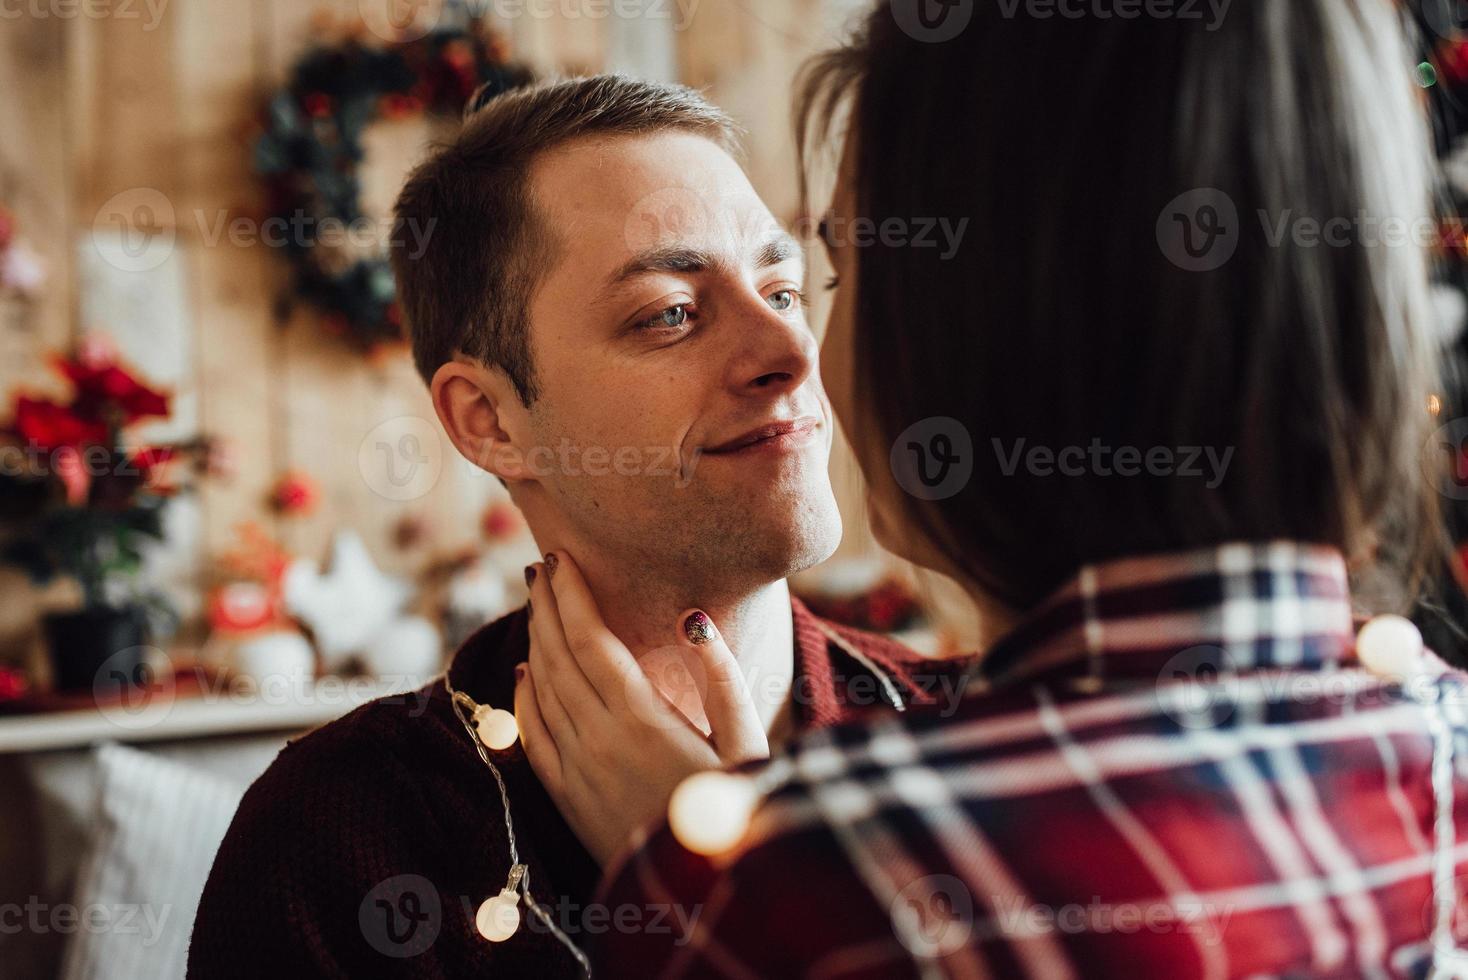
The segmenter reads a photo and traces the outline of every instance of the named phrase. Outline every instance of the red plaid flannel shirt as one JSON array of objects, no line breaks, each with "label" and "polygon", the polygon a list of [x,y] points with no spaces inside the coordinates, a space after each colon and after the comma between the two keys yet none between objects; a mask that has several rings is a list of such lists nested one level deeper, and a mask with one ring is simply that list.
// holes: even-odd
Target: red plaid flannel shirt
[{"label": "red plaid flannel shirt", "polygon": [[1461,901],[1468,778],[1464,677],[1428,653],[1410,678],[1377,675],[1358,662],[1344,563],[1332,550],[1278,543],[1125,560],[1089,567],[989,652],[975,686],[948,717],[930,709],[817,732],[753,775],[762,797],[742,844],[716,860],[689,853],[663,825],[609,871],[601,899],[610,907],[661,902],[684,909],[687,931],[609,930],[592,951],[598,977],[1099,977],[1392,976],[1466,975],[1456,948],[1468,903]]}]

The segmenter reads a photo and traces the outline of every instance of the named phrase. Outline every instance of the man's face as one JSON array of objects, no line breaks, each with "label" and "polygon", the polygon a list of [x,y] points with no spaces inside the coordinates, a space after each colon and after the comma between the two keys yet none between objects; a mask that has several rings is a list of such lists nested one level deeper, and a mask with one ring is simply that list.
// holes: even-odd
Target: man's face
[{"label": "man's face", "polygon": [[540,394],[528,413],[533,443],[542,449],[530,469],[567,544],[611,553],[700,595],[771,582],[826,558],[839,542],[841,525],[826,471],[833,427],[816,368],[817,349],[802,308],[803,262],[799,246],[778,226],[734,160],[712,141],[689,133],[667,132],[643,136],[579,141],[544,155],[533,168],[530,184],[536,212],[558,245],[530,306],[530,347]]}]

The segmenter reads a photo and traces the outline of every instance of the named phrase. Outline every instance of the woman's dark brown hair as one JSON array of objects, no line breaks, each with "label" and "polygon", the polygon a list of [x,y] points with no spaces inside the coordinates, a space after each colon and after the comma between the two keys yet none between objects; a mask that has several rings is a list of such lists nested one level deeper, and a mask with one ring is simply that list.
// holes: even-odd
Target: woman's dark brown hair
[{"label": "woman's dark brown hair", "polygon": [[[1090,561],[1239,540],[1291,539],[1335,545],[1353,559],[1413,551],[1431,525],[1433,495],[1420,464],[1436,385],[1423,227],[1431,228],[1431,156],[1408,53],[1390,0],[1251,0],[1193,17],[1101,14],[1096,4],[1069,4],[1076,18],[1025,0],[948,4],[948,24],[920,19],[922,0],[881,2],[851,44],[812,63],[797,111],[803,171],[845,117],[856,216],[967,223],[957,252],[877,241],[858,249],[854,326],[856,398],[864,414],[851,432],[866,473],[886,466],[893,441],[912,424],[935,416],[958,419],[973,438],[973,476],[957,495],[931,502],[901,493],[903,516],[961,573],[1013,608],[1028,609]],[[1220,483],[1215,473],[1123,476],[1114,472],[1115,452],[1126,446],[1181,467],[1191,446],[1229,455]],[[1042,464],[1071,446],[1084,449],[1080,473]]]}]

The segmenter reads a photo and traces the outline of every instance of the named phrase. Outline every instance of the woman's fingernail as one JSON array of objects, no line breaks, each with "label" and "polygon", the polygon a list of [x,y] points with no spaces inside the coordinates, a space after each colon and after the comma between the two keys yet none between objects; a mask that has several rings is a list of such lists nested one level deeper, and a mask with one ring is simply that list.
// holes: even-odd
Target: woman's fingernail
[{"label": "woman's fingernail", "polygon": [[695,611],[686,618],[684,624],[684,632],[690,642],[696,645],[702,645],[713,639],[715,635],[715,628],[709,617],[703,611]]},{"label": "woman's fingernail", "polygon": [[522,680],[525,674],[526,670],[525,664],[521,663],[516,665],[514,672],[515,678],[517,683]]},{"label": "woman's fingernail", "polygon": [[558,565],[558,557],[553,553],[547,553],[544,557],[544,563],[546,567],[548,576],[553,577]]},{"label": "woman's fingernail", "polygon": [[535,567],[533,565],[529,565],[524,568],[524,576],[527,587],[532,586],[537,574]]},{"label": "woman's fingernail", "polygon": [[527,618],[533,617],[533,607],[531,601],[527,598],[526,604]]}]

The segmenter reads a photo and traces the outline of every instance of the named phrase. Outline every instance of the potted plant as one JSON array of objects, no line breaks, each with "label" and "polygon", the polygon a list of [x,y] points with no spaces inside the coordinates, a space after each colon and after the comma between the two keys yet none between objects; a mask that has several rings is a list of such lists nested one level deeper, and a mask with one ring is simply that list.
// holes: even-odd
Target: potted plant
[{"label": "potted plant", "polygon": [[120,363],[111,345],[94,338],[82,344],[74,355],[54,359],[55,367],[70,384],[71,396],[63,401],[17,395],[8,428],[0,432],[0,559],[24,568],[39,583],[64,575],[80,585],[81,607],[45,616],[43,623],[57,691],[122,688],[145,682],[143,652],[152,628],[173,621],[173,612],[163,595],[138,581],[146,542],[162,538],[164,507],[184,486],[169,482],[170,473],[186,461],[197,474],[207,463],[210,443],[202,439],[159,445],[140,445],[128,439],[129,430],[142,420],[168,418],[169,396],[141,382]]}]

